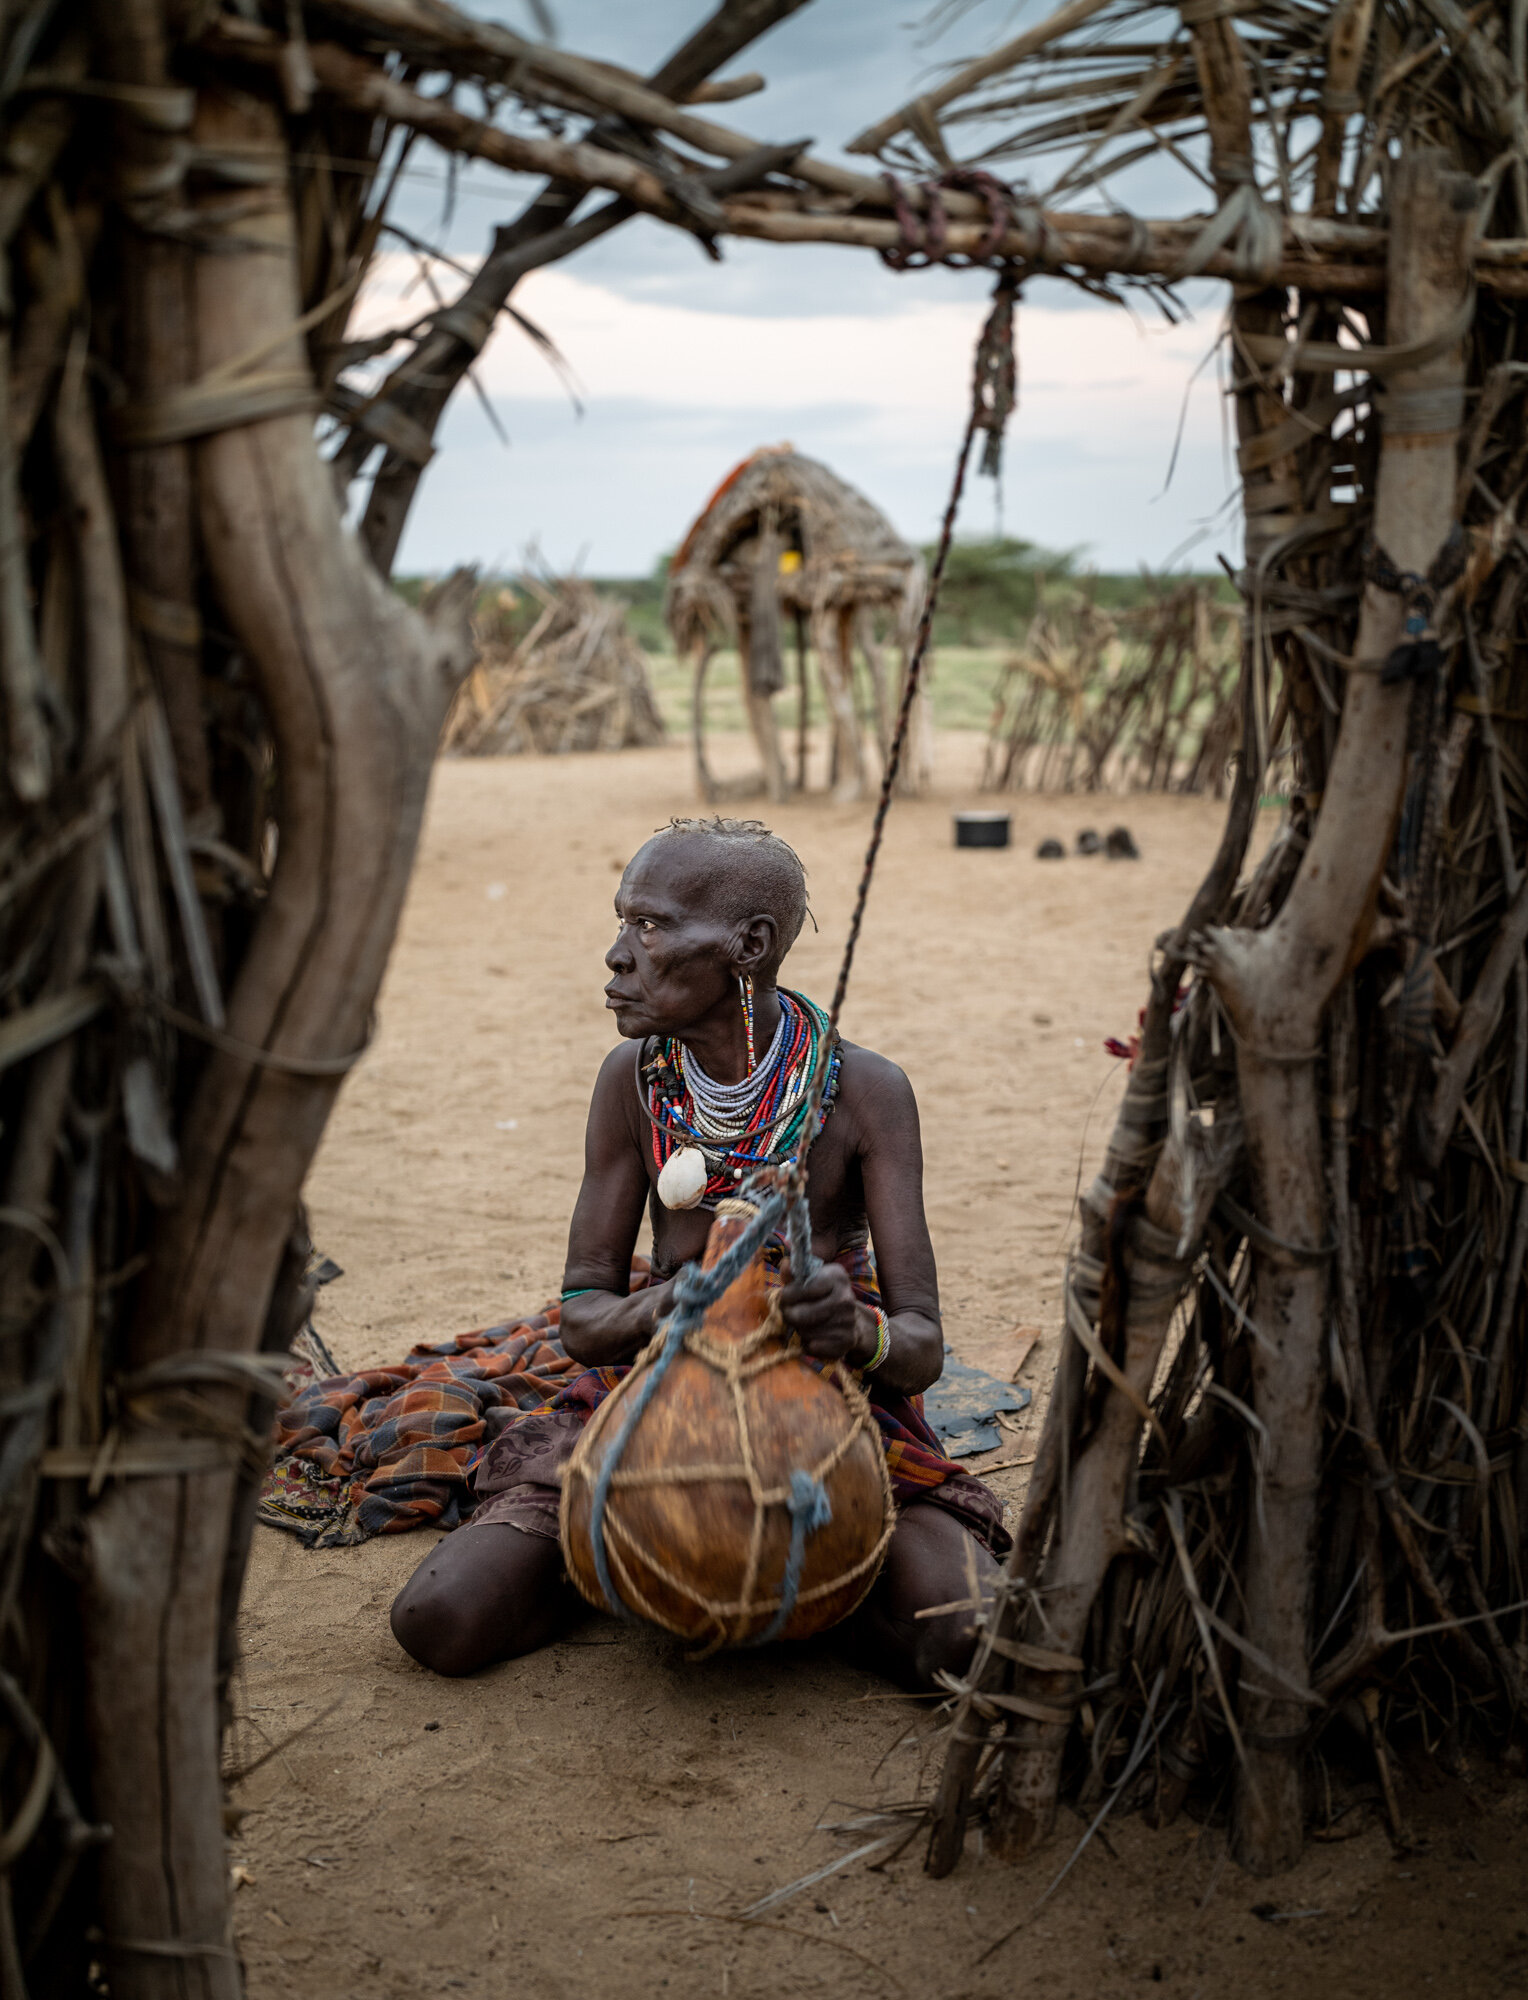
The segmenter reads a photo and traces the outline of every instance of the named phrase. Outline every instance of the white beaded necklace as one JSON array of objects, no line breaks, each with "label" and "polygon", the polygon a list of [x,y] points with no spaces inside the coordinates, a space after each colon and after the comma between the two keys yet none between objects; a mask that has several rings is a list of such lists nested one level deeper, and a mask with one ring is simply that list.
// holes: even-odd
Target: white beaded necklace
[{"label": "white beaded necklace", "polygon": [[776,1032],[769,1047],[754,1069],[735,1085],[721,1084],[709,1076],[692,1052],[681,1048],[679,1059],[680,1071],[694,1108],[694,1126],[702,1138],[724,1150],[747,1133],[748,1125],[784,1054],[788,1026],[786,1005],[782,998]]}]

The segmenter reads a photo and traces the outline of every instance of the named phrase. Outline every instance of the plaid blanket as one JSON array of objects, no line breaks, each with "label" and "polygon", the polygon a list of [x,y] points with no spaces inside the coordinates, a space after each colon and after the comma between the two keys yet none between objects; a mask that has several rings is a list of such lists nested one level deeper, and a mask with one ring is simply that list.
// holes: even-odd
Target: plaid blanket
[{"label": "plaid blanket", "polygon": [[[543,1310],[437,1343],[420,1344],[393,1366],[315,1381],[276,1414],[275,1461],[262,1489],[258,1518],[315,1546],[346,1545],[428,1524],[454,1528],[470,1513],[475,1499],[470,1482],[486,1446],[504,1425],[526,1411],[542,1408],[581,1370],[556,1337],[561,1308],[555,1302]],[[645,1267],[632,1281],[646,1284]]]},{"label": "plaid blanket", "polygon": [[[565,1458],[581,1426],[629,1370],[626,1365],[584,1370],[565,1353],[557,1333],[561,1307],[554,1302],[542,1311],[439,1343],[417,1345],[399,1365],[315,1382],[276,1415],[276,1458],[261,1495],[259,1518],[318,1547],[343,1546],[425,1525],[453,1528],[470,1518],[480,1498],[503,1496],[528,1482],[537,1490],[517,1525],[556,1535],[556,1490],[543,1463],[552,1431],[559,1435],[553,1457]],[[922,1413],[922,1398],[903,1395],[872,1379],[866,1384],[898,1504],[931,1498],[950,1509],[999,1556],[1007,1547],[1000,1503],[990,1490],[945,1455]],[[873,1252],[867,1240],[839,1253],[861,1303],[881,1305]],[[773,1242],[765,1253],[771,1279],[779,1283],[785,1248]],[[649,1283],[648,1261],[635,1260],[630,1289]],[[521,1424],[531,1416],[558,1420],[552,1424]]]}]

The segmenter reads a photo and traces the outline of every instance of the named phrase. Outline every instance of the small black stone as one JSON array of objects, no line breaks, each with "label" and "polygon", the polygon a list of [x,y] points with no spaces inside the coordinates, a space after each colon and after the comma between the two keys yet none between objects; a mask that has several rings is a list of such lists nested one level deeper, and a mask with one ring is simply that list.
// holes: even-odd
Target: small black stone
[{"label": "small black stone", "polygon": [[1117,826],[1109,832],[1105,845],[1106,857],[1113,859],[1140,859],[1140,851],[1129,829],[1124,826]]},{"label": "small black stone", "polygon": [[1089,828],[1079,832],[1076,839],[1075,848],[1078,855],[1085,856],[1095,855],[1103,850],[1103,842],[1095,829]]},{"label": "small black stone", "polygon": [[1036,851],[1037,858],[1043,860],[1052,860],[1065,858],[1065,850],[1061,842],[1053,838],[1048,838],[1041,842]]}]

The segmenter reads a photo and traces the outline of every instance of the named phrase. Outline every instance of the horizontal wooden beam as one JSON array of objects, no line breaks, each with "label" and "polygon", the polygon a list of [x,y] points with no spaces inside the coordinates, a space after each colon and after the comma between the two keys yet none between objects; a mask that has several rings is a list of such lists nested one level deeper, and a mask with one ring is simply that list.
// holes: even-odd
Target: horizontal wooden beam
[{"label": "horizontal wooden beam", "polygon": [[[1187,270],[1190,250],[1204,220],[1136,220],[1120,230],[1120,219],[1037,213],[1035,223],[1015,224],[1000,240],[993,254],[1037,272],[1074,270],[1095,278],[1136,277],[1172,284],[1194,275],[1250,283],[1234,249],[1219,249]],[[878,250],[895,249],[904,241],[899,223],[889,217],[861,214],[830,214],[739,196],[725,204],[727,233],[783,243],[832,243]],[[1322,251],[1303,227],[1289,226],[1283,259],[1257,284],[1360,298],[1384,288],[1386,232],[1380,229],[1353,230],[1364,240],[1344,251]],[[1504,240],[1476,245],[1477,284],[1500,295],[1528,295],[1528,243]],[[987,226],[951,221],[944,237],[947,252],[971,256],[986,242]]]},{"label": "horizontal wooden beam", "polygon": [[632,159],[584,142],[536,138],[512,132],[456,110],[447,99],[423,96],[373,63],[333,44],[313,44],[309,50],[313,74],[319,89],[355,108],[412,128],[448,151],[480,158],[510,171],[536,174],[604,188],[665,219],[679,220],[680,212],[658,177]]},{"label": "horizontal wooden beam", "polygon": [[[1232,245],[1196,257],[1195,248],[1211,217],[1145,218],[1020,208],[990,255],[1042,272],[1075,272],[1099,279],[1135,277],[1171,284],[1196,276],[1359,298],[1383,290],[1388,237],[1381,226],[1299,216],[1284,222],[1284,255],[1264,276],[1250,274]],[[691,228],[694,221],[656,173],[626,156],[595,144],[515,133],[457,110],[445,98],[425,97],[366,58],[331,44],[314,44],[310,53],[317,87],[349,104],[418,131],[445,149],[502,167],[605,189],[663,221]],[[717,233],[777,242],[837,244],[883,251],[904,246],[885,183],[824,166],[794,152],[784,173],[807,188],[738,194],[722,201]],[[663,128],[732,163],[758,156],[753,140],[687,115],[651,91],[554,51],[562,70],[575,64],[612,99],[606,108],[643,119],[655,104],[665,115]],[[400,28],[409,19],[433,27],[459,19],[476,44],[495,38],[518,44],[511,32],[456,16],[447,6],[420,9],[417,0],[328,0],[330,9]],[[1528,239],[1486,239],[1474,246],[1477,283],[1501,295],[1528,296]],[[206,40],[216,52],[268,64],[278,60],[284,43],[271,31],[224,16]],[[971,196],[939,195],[947,213],[944,249],[968,257],[984,247],[991,229],[987,212]],[[835,199],[823,203],[824,179],[833,179]]]},{"label": "horizontal wooden beam", "polygon": [[[432,52],[448,70],[468,65],[472,73],[494,75],[561,104],[613,114],[666,133],[701,152],[727,160],[740,160],[759,151],[761,141],[700,117],[610,66],[532,41],[494,23],[477,20],[438,0],[323,0],[325,11],[387,42]],[[856,198],[885,196],[880,180],[803,155],[794,170],[797,178],[828,193]],[[967,213],[981,214],[981,204],[969,195],[957,197]]]}]

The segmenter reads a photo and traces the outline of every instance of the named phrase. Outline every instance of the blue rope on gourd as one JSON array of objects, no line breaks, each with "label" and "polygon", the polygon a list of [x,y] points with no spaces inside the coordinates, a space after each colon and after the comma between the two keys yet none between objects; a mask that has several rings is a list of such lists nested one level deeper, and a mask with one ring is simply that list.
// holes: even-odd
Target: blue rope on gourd
[{"label": "blue rope on gourd", "polygon": [[[673,1308],[662,1330],[659,1349],[636,1391],[602,1463],[592,1496],[589,1531],[596,1574],[609,1611],[630,1621],[635,1617],[617,1592],[610,1573],[605,1540],[605,1516],[613,1479],[636,1427],[689,1334],[701,1326],[705,1312],[734,1283],[783,1220],[787,1225],[792,1275],[799,1283],[820,1267],[811,1249],[808,1205],[804,1190],[775,1189],[769,1192],[745,1228],[709,1269],[687,1263],[676,1276]],[[792,1527],[777,1611],[767,1627],[747,1644],[765,1645],[778,1637],[797,1604],[807,1540],[832,1520],[832,1504],[820,1479],[799,1467],[791,1472],[786,1506]]]}]

